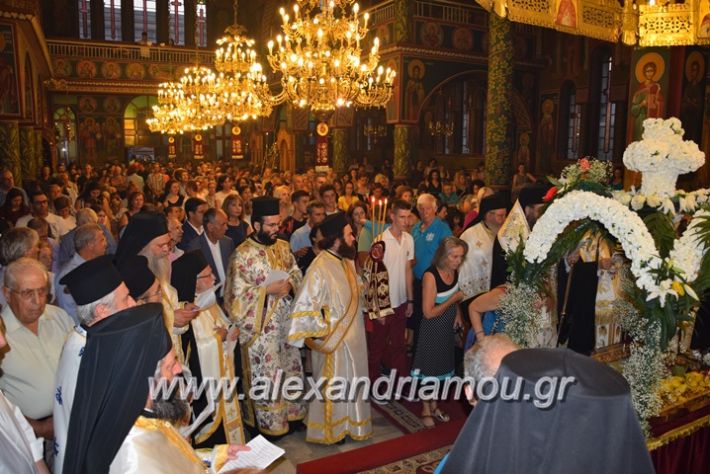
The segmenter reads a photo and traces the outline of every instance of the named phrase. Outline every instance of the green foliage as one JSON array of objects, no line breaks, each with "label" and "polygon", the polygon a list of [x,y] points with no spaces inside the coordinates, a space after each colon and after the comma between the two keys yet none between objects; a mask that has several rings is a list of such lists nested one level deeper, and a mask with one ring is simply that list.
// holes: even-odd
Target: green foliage
[{"label": "green foliage", "polygon": [[676,233],[670,216],[661,212],[653,212],[642,218],[653,238],[661,258],[666,258],[672,249],[676,238]]}]

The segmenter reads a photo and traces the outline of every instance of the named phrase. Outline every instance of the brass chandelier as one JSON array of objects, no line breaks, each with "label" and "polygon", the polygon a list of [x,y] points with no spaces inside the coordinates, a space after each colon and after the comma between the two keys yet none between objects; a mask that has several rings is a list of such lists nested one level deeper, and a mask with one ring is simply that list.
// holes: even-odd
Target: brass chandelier
[{"label": "brass chandelier", "polygon": [[392,69],[379,66],[379,39],[375,38],[368,55],[364,59],[361,44],[367,33],[368,12],[364,14],[362,23],[358,18],[359,5],[352,0],[331,0],[326,3],[315,0],[297,0],[293,7],[293,18],[281,7],[282,33],[268,43],[268,61],[274,72],[280,72],[283,91],[271,100],[273,104],[287,100],[299,107],[308,107],[317,112],[329,112],[341,107],[380,107],[385,105],[392,95],[392,86],[396,73]]},{"label": "brass chandelier", "polygon": [[272,110],[268,85],[261,66],[256,60],[256,54],[253,48],[255,41],[246,37],[243,29],[237,22],[238,0],[234,1],[234,24],[225,30],[225,35],[217,41],[219,47],[215,53],[215,71],[205,66],[198,65],[187,68],[177,82],[160,83],[158,91],[158,105],[153,107],[153,118],[146,120],[150,130],[170,134],[209,129],[229,121],[241,121],[262,116],[269,116]]}]

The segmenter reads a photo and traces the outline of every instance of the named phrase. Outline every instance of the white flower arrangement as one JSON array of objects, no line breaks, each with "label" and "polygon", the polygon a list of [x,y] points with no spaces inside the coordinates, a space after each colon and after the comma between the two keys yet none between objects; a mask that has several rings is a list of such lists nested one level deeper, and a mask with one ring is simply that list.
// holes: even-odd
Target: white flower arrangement
[{"label": "white flower arrangement", "polygon": [[673,216],[679,213],[693,214],[700,206],[710,203],[710,190],[704,188],[689,192],[678,190],[673,194],[669,195],[663,195],[656,193],[647,195],[633,188],[629,191],[613,191],[612,194],[615,200],[623,205],[627,206],[636,211],[640,210],[645,206]]},{"label": "white flower arrangement", "polygon": [[644,124],[644,132],[641,140],[631,143],[625,151],[623,157],[624,164],[629,169],[643,173],[641,192],[646,195],[657,194],[661,196],[674,195],[678,175],[694,171],[701,167],[705,161],[705,156],[696,143],[682,139],[684,131],[679,120],[674,117],[669,119],[645,119]]},{"label": "white flower arrangement", "polygon": [[[694,215],[688,227],[680,238],[674,242],[674,246],[669,255],[669,264],[677,268],[683,276],[686,282],[692,282],[697,278],[702,262],[703,257],[706,251],[705,247],[699,243],[700,223],[700,217],[710,217],[710,211],[704,210],[699,210]],[[688,283],[683,283],[684,290],[690,294],[695,300],[699,299]]]},{"label": "white flower arrangement", "polygon": [[537,343],[537,338],[545,322],[545,315],[542,309],[544,305],[540,295],[535,288],[525,284],[519,285],[510,285],[500,300],[498,310],[502,320],[505,324],[505,332],[514,342],[522,347],[535,347]]},{"label": "white flower arrangement", "polygon": [[631,271],[637,279],[637,285],[649,294],[649,299],[656,297],[661,298],[661,306],[665,305],[665,298],[673,290],[658,284],[651,270],[658,269],[664,264],[658,255],[653,238],[640,217],[625,206],[615,200],[585,191],[573,191],[554,201],[537,222],[525,244],[524,257],[529,263],[538,263],[544,260],[558,236],[573,221],[588,218],[603,224],[610,233],[618,239],[631,263]]}]

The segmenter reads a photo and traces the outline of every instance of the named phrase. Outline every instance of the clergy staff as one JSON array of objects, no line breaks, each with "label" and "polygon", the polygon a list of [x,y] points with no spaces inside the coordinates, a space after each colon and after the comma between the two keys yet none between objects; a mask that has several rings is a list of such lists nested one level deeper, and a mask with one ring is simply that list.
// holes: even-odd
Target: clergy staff
[{"label": "clergy staff", "polygon": [[[232,325],[222,311],[216,300],[215,276],[200,250],[193,250],[187,252],[172,264],[171,284],[177,290],[179,302],[193,302],[200,308],[198,316],[191,321],[188,331],[182,336],[183,352],[193,377],[197,380],[198,386],[207,378],[215,381],[222,380],[235,380],[234,352],[239,332],[238,328]],[[193,444],[197,447],[211,447],[217,444],[244,444],[245,440],[241,414],[237,394],[222,393],[214,401],[214,410],[193,435]],[[208,408],[207,396],[211,396],[207,391],[202,393],[201,397],[194,400],[192,406],[194,418],[199,418],[201,413]]]},{"label": "clergy staff", "polygon": [[77,306],[77,314],[80,322],[69,335],[63,347],[56,377],[53,413],[55,432],[54,447],[55,451],[54,466],[54,473],[61,473],[63,469],[64,454],[66,450],[66,440],[79,369],[86,343],[86,328],[123,310],[136,305],[113,262],[113,256],[108,255],[94,258],[83,263],[64,276],[59,282],[68,289]]},{"label": "clergy staff", "polygon": [[[319,244],[322,250],[310,266],[296,295],[291,311],[291,323],[288,335],[289,343],[297,347],[308,346],[312,351],[313,376],[317,380],[323,378],[331,380],[335,377],[352,380],[368,377],[368,363],[361,293],[354,262],[357,252],[356,240],[344,214],[339,213],[327,217],[319,228],[324,238]],[[372,437],[372,424],[369,401],[361,393],[352,400],[319,400],[317,396],[310,402],[306,424],[307,430],[306,440],[313,443],[330,444],[341,442],[348,436],[355,440],[363,440]]]},{"label": "clergy staff", "polygon": [[[284,378],[304,376],[299,350],[287,343],[292,294],[300,286],[302,275],[287,242],[277,238],[280,224],[278,199],[267,197],[253,198],[251,219],[254,232],[231,254],[224,294],[226,310],[231,320],[235,322],[240,331],[239,338],[242,354],[242,368],[244,392],[248,394],[253,382],[260,380],[276,380],[280,376]],[[286,400],[279,395],[278,399],[258,400],[247,399],[244,415],[245,424],[257,427],[259,431],[268,436],[279,436],[287,434],[290,428],[289,423],[296,424],[306,416],[303,402]]]}]

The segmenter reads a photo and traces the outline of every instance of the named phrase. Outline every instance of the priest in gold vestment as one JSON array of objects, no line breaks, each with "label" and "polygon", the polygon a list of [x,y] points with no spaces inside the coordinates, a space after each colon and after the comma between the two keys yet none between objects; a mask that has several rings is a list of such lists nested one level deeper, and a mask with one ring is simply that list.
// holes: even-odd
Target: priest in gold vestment
[{"label": "priest in gold vestment", "polygon": [[249,394],[253,385],[261,386],[268,381],[276,382],[292,377],[304,377],[299,349],[287,344],[290,307],[293,293],[300,287],[302,276],[288,243],[277,238],[280,221],[279,214],[279,199],[264,197],[253,199],[252,222],[255,231],[235,251],[230,258],[224,294],[225,308],[230,318],[238,327],[242,358],[243,389],[246,395],[246,406],[243,414],[244,422],[251,426],[256,426],[261,433],[272,436],[286,435],[289,431],[289,422],[297,422],[305,417],[305,406],[302,402],[285,400],[279,393],[276,399],[253,399]]},{"label": "priest in gold vestment", "polygon": [[[334,378],[349,381],[348,394],[354,380],[368,378],[368,364],[362,300],[353,259],[356,254],[355,239],[350,226],[341,212],[325,219],[320,228],[324,238],[320,243],[322,250],[307,271],[302,285],[296,296],[292,309],[289,342],[297,347],[302,347],[305,343],[312,351],[313,376],[317,381],[322,377],[329,379],[326,386],[330,386]],[[361,390],[356,397],[339,400],[329,400],[327,395],[321,400],[315,398],[310,402],[306,424],[307,428],[306,441],[324,444],[334,444],[349,436],[355,440],[364,440],[372,436],[372,424],[369,404]]]}]

